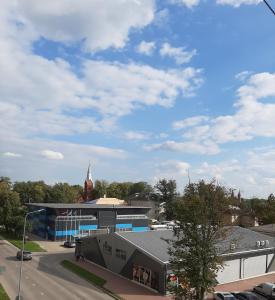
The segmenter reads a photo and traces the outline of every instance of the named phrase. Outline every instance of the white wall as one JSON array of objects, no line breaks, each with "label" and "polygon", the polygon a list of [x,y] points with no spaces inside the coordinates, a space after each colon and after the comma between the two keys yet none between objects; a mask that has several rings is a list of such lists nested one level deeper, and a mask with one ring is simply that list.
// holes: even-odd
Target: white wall
[{"label": "white wall", "polygon": [[[265,274],[266,270],[266,263],[270,263],[274,255],[273,253],[268,255],[263,255],[246,258],[231,260],[224,262],[224,269],[219,271],[217,275],[217,279],[220,284],[238,280],[250,277],[257,276]],[[273,271],[271,267],[268,272]],[[239,277],[241,272],[241,278]],[[274,266],[275,262],[274,260]],[[274,269],[275,270],[275,265]]]},{"label": "white wall", "polygon": [[244,278],[265,274],[266,270],[266,260],[267,256],[265,255],[260,255],[262,256],[258,256],[242,259],[242,270],[241,275],[242,273],[242,278]]},{"label": "white wall", "polygon": [[217,275],[217,279],[220,284],[222,283],[226,283],[232,281],[238,280],[239,279],[240,269],[240,259],[235,259],[237,260],[233,260],[225,261],[224,264],[224,269],[220,270]]}]

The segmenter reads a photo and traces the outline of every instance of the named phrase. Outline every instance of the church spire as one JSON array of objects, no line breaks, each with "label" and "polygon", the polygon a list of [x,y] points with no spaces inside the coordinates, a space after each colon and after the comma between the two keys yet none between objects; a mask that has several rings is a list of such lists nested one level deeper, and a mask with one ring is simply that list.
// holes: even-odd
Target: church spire
[{"label": "church spire", "polygon": [[90,162],[88,168],[87,172],[87,176],[86,180],[88,181],[88,180],[92,181],[91,169],[91,165]]}]

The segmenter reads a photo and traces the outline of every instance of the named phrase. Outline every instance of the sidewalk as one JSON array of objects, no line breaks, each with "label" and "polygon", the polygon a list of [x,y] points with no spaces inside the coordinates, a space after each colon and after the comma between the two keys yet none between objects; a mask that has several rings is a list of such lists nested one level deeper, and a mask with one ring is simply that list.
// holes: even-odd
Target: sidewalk
[{"label": "sidewalk", "polygon": [[101,267],[100,267],[93,263],[85,261],[84,262],[80,261],[81,262],[72,261],[76,264],[97,275],[102,278],[103,278],[107,281],[104,287],[119,296],[125,300],[171,300],[171,297],[163,296],[129,280],[119,276]]}]

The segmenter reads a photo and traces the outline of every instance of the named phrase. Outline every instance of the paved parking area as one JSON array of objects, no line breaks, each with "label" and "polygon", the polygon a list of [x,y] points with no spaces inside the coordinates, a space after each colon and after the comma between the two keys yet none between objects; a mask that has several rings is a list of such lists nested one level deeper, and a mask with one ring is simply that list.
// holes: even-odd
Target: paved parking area
[{"label": "paved parking area", "polygon": [[253,289],[253,287],[261,283],[266,282],[275,282],[275,272],[274,272],[264,275],[248,279],[246,279],[235,282],[224,284],[217,285],[215,289],[217,291],[242,291],[249,290]]}]

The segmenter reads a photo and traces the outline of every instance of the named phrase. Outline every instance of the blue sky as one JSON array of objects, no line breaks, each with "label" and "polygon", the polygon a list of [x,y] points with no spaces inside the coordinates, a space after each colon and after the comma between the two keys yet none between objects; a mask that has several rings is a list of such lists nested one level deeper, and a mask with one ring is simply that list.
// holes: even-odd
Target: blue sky
[{"label": "blue sky", "polygon": [[42,4],[34,0],[1,1],[0,57],[0,167],[2,176],[9,176],[13,181],[24,180],[44,180],[48,183],[65,182],[82,184],[89,161],[93,167],[93,178],[114,181],[147,181],[152,184],[163,177],[176,179],[181,191],[186,183],[188,170],[192,180],[216,178],[220,184],[240,190],[244,196],[265,196],[274,191],[275,177],[275,110],[274,17],[264,4],[257,0],[110,0],[48,1]]}]

